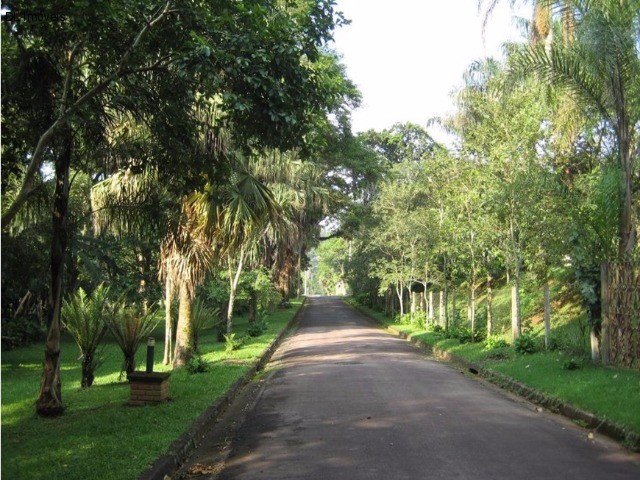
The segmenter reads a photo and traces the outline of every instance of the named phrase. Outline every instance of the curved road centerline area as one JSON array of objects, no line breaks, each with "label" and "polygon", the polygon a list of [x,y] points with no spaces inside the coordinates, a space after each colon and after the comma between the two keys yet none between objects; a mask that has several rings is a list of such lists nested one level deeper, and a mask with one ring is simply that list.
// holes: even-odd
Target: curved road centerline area
[{"label": "curved road centerline area", "polygon": [[263,383],[262,390],[231,440],[230,454],[216,479],[500,479],[589,480],[640,479],[637,457],[608,442],[592,442],[587,439],[584,431],[545,414],[430,357],[412,345],[375,327],[363,316],[337,298],[309,298],[298,329],[277,351],[269,367],[273,371]]}]

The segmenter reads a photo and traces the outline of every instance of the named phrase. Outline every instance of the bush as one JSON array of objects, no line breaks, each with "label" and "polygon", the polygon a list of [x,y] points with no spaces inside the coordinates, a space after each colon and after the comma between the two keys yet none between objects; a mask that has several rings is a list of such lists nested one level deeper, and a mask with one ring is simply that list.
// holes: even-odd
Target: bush
[{"label": "bush", "polygon": [[396,324],[397,323],[404,325],[409,325],[412,323],[411,314],[409,313],[405,313],[403,314],[397,314],[394,320]]},{"label": "bush", "polygon": [[437,324],[432,324],[431,326],[431,330],[432,332],[440,334],[441,333],[445,330],[444,329],[441,325]]},{"label": "bush", "polygon": [[94,372],[105,361],[97,353],[98,347],[107,330],[108,298],[108,289],[100,284],[89,297],[82,288],[81,288],[67,300],[64,301],[61,310],[62,321],[67,329],[74,339],[80,350],[82,362],[82,370],[81,387],[90,387],[93,383],[95,377]]},{"label": "bush", "polygon": [[515,339],[514,344],[515,351],[520,354],[530,354],[535,353],[538,349],[537,340],[534,334],[529,330],[525,329],[519,337]]},{"label": "bush", "polygon": [[135,370],[135,354],[141,343],[157,325],[158,321],[155,309],[150,308],[146,311],[135,305],[126,305],[122,300],[116,309],[112,317],[107,317],[106,322],[110,330],[123,353],[124,359],[121,373],[121,377],[123,372],[129,373]]},{"label": "bush", "polygon": [[457,332],[455,328],[451,328],[451,327],[447,329],[446,328],[444,329],[442,334],[444,338],[449,339],[457,339]]},{"label": "bush", "polygon": [[411,324],[417,327],[421,327],[424,328],[426,324],[427,320],[426,316],[426,312],[422,311],[418,311],[414,312],[411,320]]},{"label": "bush", "polygon": [[199,338],[201,331],[207,328],[216,326],[216,324],[221,323],[220,309],[208,306],[202,299],[196,299],[193,304],[192,311],[193,341],[193,347],[196,352],[198,350]]},{"label": "bush", "polygon": [[244,343],[244,339],[240,337],[236,338],[236,333],[230,333],[224,335],[225,341],[225,352],[228,354],[232,352],[241,348]]},{"label": "bush", "polygon": [[565,361],[563,364],[562,368],[565,370],[576,370],[580,368],[580,366],[576,360],[572,358],[570,359]]},{"label": "bush", "polygon": [[263,318],[250,323],[247,328],[247,332],[250,337],[258,337],[267,331],[268,327],[267,321]]},{"label": "bush", "polygon": [[1,346],[2,350],[9,350],[36,342],[43,341],[46,337],[46,329],[39,319],[34,315],[13,317],[3,312],[1,324],[2,337],[1,338]]},{"label": "bush", "polygon": [[360,293],[358,293],[353,296],[354,299],[357,304],[364,306],[370,306],[370,298],[368,293],[364,292]]},{"label": "bush", "polygon": [[494,350],[502,348],[509,347],[507,342],[502,336],[496,335],[492,335],[487,337],[485,341],[485,345],[484,350]]},{"label": "bush", "polygon": [[505,360],[511,358],[510,352],[504,349],[497,349],[495,350],[489,351],[486,356],[487,359],[492,360]]},{"label": "bush", "polygon": [[204,360],[202,356],[198,355],[194,355],[185,365],[188,373],[192,374],[203,373],[209,370],[210,364],[205,360]]},{"label": "bush", "polygon": [[471,331],[470,328],[461,326],[462,327],[459,327],[453,331],[454,334],[454,338],[457,338],[462,344],[469,343],[473,341],[473,336]]}]

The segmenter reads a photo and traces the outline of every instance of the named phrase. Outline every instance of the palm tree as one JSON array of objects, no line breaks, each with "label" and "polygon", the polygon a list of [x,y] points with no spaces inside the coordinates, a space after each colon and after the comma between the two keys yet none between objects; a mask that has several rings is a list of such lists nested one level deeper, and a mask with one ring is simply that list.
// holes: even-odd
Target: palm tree
[{"label": "palm tree", "polygon": [[612,0],[597,2],[581,0],[573,2],[576,10],[575,40],[559,40],[548,50],[532,45],[520,60],[519,69],[533,71],[554,85],[564,89],[586,113],[597,114],[612,131],[618,159],[617,163],[622,175],[623,202],[620,209],[618,255],[622,257],[631,255],[635,246],[635,230],[632,214],[633,192],[632,177],[635,157],[640,153],[640,136],[637,131],[640,120],[640,105],[637,99],[637,93],[640,86],[640,59],[638,55],[638,25],[640,21],[640,2],[636,0],[628,1]]},{"label": "palm tree", "polygon": [[[552,43],[554,36],[553,20],[554,14],[554,7],[561,17],[561,21],[563,36],[566,38],[572,37],[575,24],[575,19],[574,14],[570,0],[533,0],[524,3],[533,3],[532,15],[529,25],[529,39],[532,44],[544,43],[547,47]],[[478,8],[484,9],[483,20],[483,31],[485,30],[489,18],[501,0],[478,0]],[[508,0],[512,7],[519,1],[515,0]]]},{"label": "palm tree", "polygon": [[[204,225],[198,211],[199,195],[193,194],[184,198],[182,204],[182,214],[180,220],[167,234],[161,245],[161,263],[160,274],[165,280],[167,286],[165,302],[167,310],[165,344],[170,346],[172,335],[171,326],[170,307],[174,293],[172,286],[176,288],[179,300],[179,309],[173,360],[173,366],[182,366],[188,361],[193,353],[193,346],[192,303],[195,297],[195,289],[204,279],[214,260],[214,252],[210,238],[205,233]],[[165,361],[169,359],[165,352]]]},{"label": "palm tree", "polygon": [[277,224],[269,224],[265,234],[262,238],[262,254],[264,264],[272,270],[272,275],[279,291],[286,299],[289,295],[292,281],[296,273],[301,271],[301,260],[307,248],[317,241],[319,230],[318,224],[328,211],[330,205],[335,199],[327,184],[326,168],[309,161],[301,161],[295,152],[282,153],[274,151],[258,160],[252,167],[255,174],[271,188],[282,210],[281,222]]},{"label": "palm tree", "polygon": [[[617,245],[616,252],[604,253],[609,258],[629,259],[636,250],[636,221],[633,210],[634,196],[633,177],[636,157],[640,154],[640,104],[637,99],[640,88],[640,59],[638,50],[640,42],[640,1],[604,0],[600,1],[579,0],[571,2],[574,13],[575,25],[571,36],[555,40],[549,48],[542,48],[538,45],[530,45],[526,52],[520,56],[517,69],[519,73],[532,71],[540,77],[567,93],[584,115],[598,119],[602,127],[610,132],[610,137],[617,159],[613,165],[603,165],[603,176],[613,167],[619,172],[621,193],[618,211]],[[603,363],[609,362],[609,343],[607,319],[603,314],[602,333],[599,324],[595,324],[592,338],[595,342],[592,350],[595,361],[601,354]],[[607,294],[604,273],[602,277],[603,294]],[[601,332],[601,346],[596,344]],[[624,268],[632,268],[628,262]]]}]

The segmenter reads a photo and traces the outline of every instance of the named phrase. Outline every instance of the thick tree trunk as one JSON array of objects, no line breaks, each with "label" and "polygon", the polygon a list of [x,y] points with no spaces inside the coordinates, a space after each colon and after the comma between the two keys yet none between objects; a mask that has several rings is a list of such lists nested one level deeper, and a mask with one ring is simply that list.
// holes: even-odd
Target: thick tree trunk
[{"label": "thick tree trunk", "polygon": [[60,313],[63,288],[64,262],[68,239],[68,225],[69,177],[72,152],[72,131],[66,130],[62,150],[55,163],[55,175],[56,179],[52,220],[52,233],[50,265],[51,273],[51,282],[48,302],[47,321],[47,335],[45,345],[45,354],[39,394],[36,404],[36,412],[43,416],[54,416],[62,413],[65,407],[62,401],[60,371],[60,342],[61,324]]},{"label": "thick tree trunk", "polygon": [[192,312],[192,298],[185,282],[181,282],[179,289],[179,308],[178,319],[173,366],[178,367],[185,365],[190,359],[193,354],[193,335]]},{"label": "thick tree trunk", "polygon": [[545,338],[544,336],[545,344],[545,348],[549,350],[550,344],[550,335],[551,329],[550,325],[551,309],[550,290],[550,286],[547,280],[544,285],[544,320]]},{"label": "thick tree trunk", "polygon": [[171,308],[173,297],[172,284],[168,274],[165,284],[165,337],[164,350],[163,365],[169,365],[172,361],[172,342],[173,336],[172,327]]}]

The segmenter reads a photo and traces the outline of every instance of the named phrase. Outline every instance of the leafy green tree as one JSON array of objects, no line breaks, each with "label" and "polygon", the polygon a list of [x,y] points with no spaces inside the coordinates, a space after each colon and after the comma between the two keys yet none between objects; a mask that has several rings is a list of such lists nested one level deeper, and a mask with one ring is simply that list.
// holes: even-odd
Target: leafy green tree
[{"label": "leafy green tree", "polygon": [[349,260],[349,247],[348,242],[342,238],[332,238],[319,244],[315,251],[319,258],[316,276],[322,288],[324,293],[331,295],[336,294],[336,288],[340,282],[344,283]]},{"label": "leafy green tree", "polygon": [[622,201],[619,215],[618,240],[618,256],[628,256],[634,251],[636,234],[632,212],[634,159],[638,154],[638,139],[637,127],[640,117],[640,105],[637,100],[640,63],[637,44],[638,40],[637,24],[640,14],[640,5],[637,1],[623,2],[609,0],[600,2],[576,1],[570,3],[576,14],[575,32],[570,38],[557,39],[549,50],[533,46],[520,58],[520,68],[534,71],[552,84],[562,88],[586,111],[598,115],[611,131],[617,156],[617,165],[621,172]]},{"label": "leafy green tree", "polygon": [[[63,287],[63,269],[68,236],[68,203],[71,166],[82,167],[95,174],[85,152],[99,151],[111,136],[108,125],[118,114],[130,114],[148,127],[151,148],[138,154],[132,164],[97,169],[98,175],[108,175],[118,168],[156,166],[160,180],[178,197],[216,177],[217,161],[211,161],[211,155],[196,148],[203,126],[193,108],[200,100],[219,99],[226,123],[236,126],[236,136],[243,145],[292,147],[299,144],[311,126],[307,119],[326,105],[326,99],[339,97],[341,92],[324,83],[320,46],[330,39],[334,26],[342,21],[330,0],[288,2],[269,1],[197,3],[169,0],[152,4],[134,0],[126,3],[102,2],[98,4],[78,2],[51,5],[52,10],[69,12],[65,22],[3,22],[3,90],[3,104],[10,102],[18,107],[3,110],[4,120],[17,128],[2,133],[12,151],[2,160],[18,181],[3,184],[3,230],[41,187],[43,165],[52,165],[55,179],[51,268],[52,272],[45,365],[37,411],[44,415],[56,415],[64,409],[61,397],[59,370],[59,313]],[[20,2],[19,9],[37,11],[41,6],[33,2]],[[35,90],[40,103],[31,102]],[[8,3],[9,10],[15,10],[16,4]]]}]

